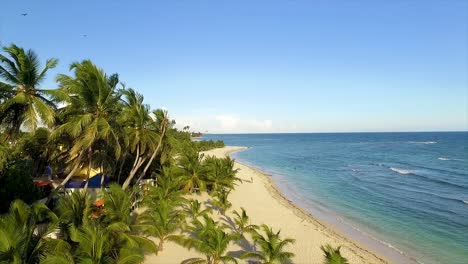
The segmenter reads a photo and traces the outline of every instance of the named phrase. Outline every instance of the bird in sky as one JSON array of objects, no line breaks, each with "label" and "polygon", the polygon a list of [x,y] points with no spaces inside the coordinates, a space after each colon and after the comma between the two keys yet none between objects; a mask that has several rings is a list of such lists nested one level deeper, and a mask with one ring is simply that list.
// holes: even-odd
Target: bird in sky
[{"label": "bird in sky", "polygon": [[25,13],[20,14],[23,16],[27,16],[29,14]]}]

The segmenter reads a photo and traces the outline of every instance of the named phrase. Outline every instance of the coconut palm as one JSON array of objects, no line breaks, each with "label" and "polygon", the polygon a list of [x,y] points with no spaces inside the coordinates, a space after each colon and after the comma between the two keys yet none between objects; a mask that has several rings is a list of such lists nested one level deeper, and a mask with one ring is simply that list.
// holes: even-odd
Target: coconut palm
[{"label": "coconut palm", "polygon": [[69,195],[66,195],[59,198],[56,209],[56,212],[59,217],[60,221],[60,225],[61,237],[67,241],[70,237],[70,230],[71,226],[79,227],[90,217],[92,206],[92,202],[89,195],[80,191],[76,190]]},{"label": "coconut palm", "polygon": [[[38,263],[40,256],[47,253],[53,239],[46,237],[56,229],[58,221],[58,217],[42,203],[35,203],[30,207],[21,200],[15,200],[11,205],[8,213],[0,217],[0,263]],[[44,223],[47,219],[48,224]]]},{"label": "coconut palm", "polygon": [[124,127],[126,137],[129,139],[129,149],[136,157],[129,175],[123,185],[123,189],[127,188],[133,178],[145,161],[149,159],[154,150],[153,148],[158,144],[159,137],[158,135],[151,126],[152,120],[150,113],[149,106],[143,103],[144,97],[132,89],[128,89],[123,92],[125,97],[123,110],[119,120]]},{"label": "coconut palm", "polygon": [[86,163],[88,168],[88,179],[91,167],[102,167],[102,164],[97,164],[93,161],[100,155],[108,153],[102,148],[112,148],[114,158],[119,158],[121,149],[117,131],[120,127],[117,122],[118,107],[120,102],[120,95],[116,89],[118,82],[118,77],[116,74],[108,76],[88,59],[79,63],[73,63],[70,67],[74,72],[75,76],[60,75],[56,78],[60,85],[60,89],[68,93],[67,104],[63,109],[62,118],[66,121],[61,125],[52,133],[53,137],[66,133],[75,139],[69,153],[70,160],[73,160],[73,168],[69,174],[61,184],[63,186],[71,177],[76,169],[84,163]]},{"label": "coconut palm", "polygon": [[263,231],[264,235],[256,231],[252,234],[252,238],[253,238],[256,244],[260,246],[260,250],[255,252],[249,252],[242,254],[241,259],[255,259],[259,261],[264,264],[278,264],[289,263],[294,255],[292,252],[285,251],[285,247],[289,244],[293,244],[296,240],[288,238],[282,240],[280,236],[280,231],[275,232],[269,227],[265,225],[261,225],[261,230]]},{"label": "coconut palm", "polygon": [[15,45],[2,48],[7,55],[0,55],[0,76],[6,83],[0,82],[1,92],[3,99],[0,99],[0,126],[4,127],[9,135],[14,136],[19,134],[21,126],[33,132],[41,122],[50,127],[55,123],[55,115],[54,110],[57,108],[51,99],[51,96],[57,95],[57,91],[45,89],[39,89],[39,85],[44,79],[48,70],[57,66],[58,59],[48,59],[44,68],[40,71],[40,63],[38,58],[34,51],[30,50],[25,50]]},{"label": "coconut palm", "polygon": [[164,144],[164,139],[166,138],[167,132],[171,127],[171,122],[169,122],[168,110],[159,109],[154,111],[152,113],[155,118],[153,124],[156,129],[159,133],[159,138],[158,143],[145,167],[141,173],[136,182],[140,182],[147,173],[147,172],[151,165],[153,165],[153,162],[156,157],[160,152]]},{"label": "coconut palm", "polygon": [[214,206],[216,206],[221,214],[224,215],[227,210],[232,207],[232,203],[228,201],[228,196],[230,192],[231,191],[224,189],[222,189],[217,192],[216,191],[216,195],[212,202]]},{"label": "coconut palm", "polygon": [[[102,217],[101,222],[104,226],[113,227],[119,227],[108,230],[113,238],[119,241],[124,242],[143,249],[148,252],[157,252],[157,247],[151,239],[145,238],[150,234],[140,226],[132,211],[134,198],[133,193],[123,190],[118,184],[110,184],[108,192],[104,193],[103,199],[104,203],[103,217]],[[143,216],[149,212],[145,211],[139,215]]]},{"label": "coconut palm", "polygon": [[189,148],[182,156],[180,159],[180,166],[183,172],[180,178],[181,183],[185,192],[202,191],[206,190],[206,169],[203,165],[203,159],[204,155],[193,149]]},{"label": "coconut palm", "polygon": [[142,263],[144,259],[144,252],[139,247],[124,240],[118,240],[112,235],[122,228],[117,225],[110,225],[105,227],[93,222],[90,222],[78,228],[74,227],[71,228],[71,237],[75,246],[62,247],[62,250],[53,252],[45,256],[41,263],[49,264],[62,263],[88,263],[92,264],[109,263],[126,263],[130,264],[137,263]]},{"label": "coconut palm", "polygon": [[336,248],[332,247],[332,246],[328,244],[324,246],[321,246],[321,250],[322,250],[325,256],[325,264],[347,264],[349,263],[347,259],[342,256],[340,252],[341,247],[339,246]]},{"label": "coconut palm", "polygon": [[156,206],[162,201],[167,201],[171,202],[175,206],[181,206],[188,201],[183,197],[184,192],[180,190],[180,185],[177,177],[173,177],[169,176],[174,172],[176,168],[172,167],[164,167],[156,180],[156,185],[158,186],[150,187],[142,202],[147,206],[152,207]]},{"label": "coconut palm", "polygon": [[235,231],[241,235],[243,236],[244,233],[249,232],[249,233],[254,232],[259,228],[257,225],[254,225],[250,224],[250,220],[248,214],[247,216],[246,210],[242,207],[241,206],[241,211],[239,212],[235,210],[233,213],[235,217],[234,219],[235,227]]},{"label": "coconut palm", "polygon": [[222,189],[233,189],[236,181],[242,181],[236,177],[237,169],[234,169],[234,161],[228,157],[221,159],[214,157],[210,156],[204,160],[207,170],[208,189],[212,192],[216,192]]},{"label": "coconut palm", "polygon": [[202,204],[197,200],[191,199],[184,207],[184,211],[192,220],[193,221],[197,220],[198,218],[211,212],[211,209],[209,208],[202,208]]},{"label": "coconut palm", "polygon": [[137,220],[139,224],[139,228],[149,234],[159,239],[158,250],[163,250],[164,242],[167,241],[173,241],[178,242],[182,240],[182,236],[175,233],[181,230],[180,229],[184,219],[184,217],[176,208],[172,202],[164,200],[160,201],[158,205],[154,207],[146,209],[147,211],[143,214],[139,215]]},{"label": "coconut palm", "polygon": [[194,248],[199,252],[206,255],[206,259],[200,258],[195,258],[184,261],[184,263],[205,263],[209,264],[230,263],[237,263],[237,260],[230,254],[226,252],[229,244],[239,238],[237,234],[232,234],[225,232],[223,228],[219,226],[219,224],[206,215],[204,217],[204,223],[198,222],[193,229],[193,236],[186,239],[184,244],[188,249]]}]

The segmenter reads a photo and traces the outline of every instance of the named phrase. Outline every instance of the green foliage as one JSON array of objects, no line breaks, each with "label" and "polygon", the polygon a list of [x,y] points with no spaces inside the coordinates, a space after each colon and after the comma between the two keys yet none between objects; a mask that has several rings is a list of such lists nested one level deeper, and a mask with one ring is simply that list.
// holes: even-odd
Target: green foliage
[{"label": "green foliage", "polygon": [[[39,203],[35,203],[30,207],[21,200],[15,200],[11,205],[8,213],[0,217],[0,263],[38,263],[41,256],[51,252],[51,247],[57,242],[47,236],[53,232],[57,226],[58,217],[43,204]],[[49,224],[40,224],[47,220]]]},{"label": "green foliage", "polygon": [[209,214],[210,212],[211,214],[211,210],[212,209],[208,208],[203,209],[202,204],[197,200],[193,200],[193,199],[186,203],[184,207],[184,211],[186,214],[192,221],[193,222],[198,220],[198,218]]},{"label": "green foliage", "polygon": [[208,216],[204,214],[203,218],[203,222],[199,221],[195,223],[195,225],[192,229],[194,234],[190,237],[185,239],[184,244],[188,249],[194,248],[199,252],[206,255],[206,259],[197,258],[188,260],[183,263],[206,263],[210,264],[221,263],[237,263],[237,261],[230,253],[226,253],[227,249],[231,242],[235,241],[240,238],[237,234],[225,232],[225,230],[216,222]]},{"label": "green foliage", "polygon": [[216,158],[211,156],[204,159],[204,165],[206,169],[207,189],[211,192],[217,192],[224,189],[229,190],[233,190],[236,182],[241,182],[241,180],[235,176],[237,175],[238,169],[234,169],[234,160],[229,157],[221,158]]},{"label": "green foliage", "polygon": [[195,150],[190,148],[185,151],[180,159],[180,166],[182,170],[182,174],[180,178],[181,183],[185,192],[198,192],[205,191],[207,183],[206,178],[207,171],[203,164],[203,159],[204,155]]},{"label": "green foliage", "polygon": [[0,177],[0,213],[4,212],[9,209],[10,204],[13,200],[20,199],[29,204],[39,199],[46,195],[33,183],[33,180],[29,173],[28,169],[21,164],[17,164],[9,167],[5,169],[4,173]]},{"label": "green foliage", "polygon": [[257,231],[253,232],[252,236],[256,244],[260,247],[259,251],[251,252],[244,253],[241,257],[243,259],[255,259],[260,261],[265,264],[278,264],[289,263],[294,255],[293,253],[289,252],[284,249],[288,244],[293,244],[296,240],[288,238],[282,240],[280,236],[280,231],[274,232],[269,226],[263,225],[259,228],[263,231],[264,235]]},{"label": "green foliage", "polygon": [[215,141],[211,140],[207,141],[203,140],[199,141],[193,141],[193,147],[199,151],[207,151],[216,148],[221,148],[225,146],[224,142],[220,140]]},{"label": "green foliage", "polygon": [[[86,161],[86,165],[94,167],[104,167],[107,171],[111,170],[110,166],[104,166],[112,163],[115,158],[119,158],[121,153],[121,148],[119,138],[119,131],[123,128],[117,123],[117,119],[120,102],[120,92],[117,91],[118,77],[116,74],[108,76],[88,59],[79,63],[74,63],[69,67],[75,72],[73,77],[61,74],[57,77],[60,87],[60,91],[68,95],[65,101],[67,104],[62,110],[61,117],[64,121],[63,125],[58,126],[52,134],[53,137],[57,137],[65,133],[75,139],[72,146],[69,151],[69,156],[73,159],[78,157],[77,163]],[[88,153],[85,155],[79,155],[84,151]],[[112,151],[114,158],[108,154]]]},{"label": "green foliage", "polygon": [[229,202],[228,197],[230,191],[225,189],[221,189],[217,191],[213,200],[213,205],[217,207],[219,211],[222,215],[225,215],[225,213],[228,209],[232,207],[232,203]]},{"label": "green foliage", "polygon": [[14,137],[20,134],[20,128],[23,127],[33,132],[41,122],[49,126],[54,125],[55,119],[55,105],[50,98],[55,93],[51,90],[39,89],[38,86],[44,79],[48,70],[54,68],[58,62],[56,59],[48,59],[44,68],[40,71],[40,63],[35,53],[31,50],[25,50],[15,45],[3,48],[6,55],[0,54],[0,76],[6,82],[0,82],[1,92],[2,97],[0,108],[0,126],[3,127],[10,136]]},{"label": "green foliage", "polygon": [[30,164],[30,171],[31,175],[36,176],[40,176],[44,173],[47,166],[58,146],[52,142],[49,138],[50,133],[48,129],[44,128],[39,128],[32,133],[25,134],[18,139],[15,148],[17,153],[16,158],[24,161],[27,160]]},{"label": "green foliage", "polygon": [[240,212],[236,211],[233,212],[234,216],[235,216],[234,220],[235,226],[235,231],[242,236],[244,236],[244,233],[251,233],[257,231],[259,227],[250,223],[250,219],[246,212],[246,211],[242,206]]},{"label": "green foliage", "polygon": [[340,252],[341,247],[339,246],[336,248],[333,247],[329,244],[320,247],[323,252],[325,257],[325,264],[347,264],[349,263],[347,259],[342,256]]},{"label": "green foliage", "polygon": [[180,231],[184,218],[173,202],[169,200],[163,200],[153,207],[148,207],[143,214],[139,215],[137,220],[139,225],[139,228],[149,234],[159,239],[158,249],[163,251],[163,246],[165,241],[181,241],[182,237],[183,236],[175,234],[176,232]]}]

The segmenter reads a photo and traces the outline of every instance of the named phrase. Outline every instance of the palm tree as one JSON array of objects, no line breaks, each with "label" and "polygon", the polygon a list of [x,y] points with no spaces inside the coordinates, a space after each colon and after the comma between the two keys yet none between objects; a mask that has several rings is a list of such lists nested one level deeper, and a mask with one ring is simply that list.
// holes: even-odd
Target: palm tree
[{"label": "palm tree", "polygon": [[[56,215],[51,211],[42,203],[35,203],[30,207],[21,200],[15,200],[11,205],[8,213],[0,217],[0,263],[13,263],[17,264],[28,263],[38,263],[40,256],[47,253],[53,239],[46,237],[50,234],[57,228],[58,219]],[[41,223],[47,220],[49,224]]]},{"label": "palm tree", "polygon": [[68,105],[64,107],[62,116],[65,120],[64,124],[59,126],[52,134],[54,137],[64,133],[69,135],[75,139],[69,153],[70,160],[74,160],[72,170],[62,183],[61,187],[70,179],[76,169],[86,161],[88,170],[87,180],[88,180],[91,167],[102,167],[102,164],[96,164],[92,161],[100,155],[105,155],[108,153],[103,148],[113,148],[113,155],[116,159],[120,156],[121,148],[117,131],[120,127],[117,122],[118,107],[120,100],[120,94],[115,90],[118,83],[118,77],[116,74],[108,76],[100,69],[94,65],[91,61],[86,60],[79,63],[74,63],[69,67],[75,71],[75,76],[60,75],[56,78],[62,90],[68,93],[67,101]]},{"label": "palm tree", "polygon": [[197,220],[198,218],[211,212],[211,209],[209,208],[202,209],[202,204],[197,200],[192,199],[186,204],[184,210],[185,212],[192,220],[193,221]]},{"label": "palm tree", "polygon": [[235,210],[233,213],[235,216],[234,222],[236,226],[235,227],[235,231],[241,235],[242,235],[242,237],[245,232],[250,232],[248,233],[254,232],[259,228],[257,225],[253,225],[249,223],[250,221],[249,217],[246,212],[246,211],[242,206],[241,208],[241,212],[239,212]]},{"label": "palm tree", "polygon": [[244,253],[241,257],[243,259],[250,259],[250,258],[258,260],[264,264],[281,264],[290,262],[294,254],[290,252],[284,251],[285,246],[289,244],[293,244],[296,240],[288,238],[282,240],[280,236],[280,231],[276,232],[273,232],[272,228],[262,224],[261,229],[265,235],[263,235],[258,232],[254,232],[252,236],[256,244],[260,245],[260,251]]},{"label": "palm tree", "polygon": [[182,240],[182,236],[174,233],[179,231],[181,227],[183,220],[183,216],[175,207],[170,201],[164,200],[159,202],[157,206],[148,208],[144,214],[139,215],[137,220],[139,228],[149,234],[158,238],[159,240],[158,250],[163,250],[164,242],[167,241],[173,241],[178,242]]},{"label": "palm tree", "polygon": [[[104,203],[103,217],[101,223],[109,227],[113,226],[119,228],[110,229],[109,231],[114,238],[120,241],[124,241],[133,245],[136,245],[148,252],[157,252],[157,247],[154,242],[146,237],[151,234],[145,231],[139,223],[135,216],[133,214],[133,210],[134,194],[124,190],[117,184],[111,184],[109,187],[109,191],[104,193],[103,199]],[[141,216],[148,215],[146,210],[139,215]]]},{"label": "palm tree", "polygon": [[56,209],[56,212],[59,217],[60,221],[59,223],[60,227],[61,237],[66,240],[69,240],[70,236],[70,230],[71,226],[79,227],[90,217],[92,206],[92,202],[89,195],[80,191],[76,190],[69,195],[66,195],[59,198]]},{"label": "palm tree", "polygon": [[228,195],[231,192],[225,189],[222,189],[217,192],[215,197],[213,201],[213,205],[217,207],[222,215],[225,215],[225,213],[228,209],[232,207],[232,203],[228,201]]},{"label": "palm tree", "polygon": [[124,105],[124,110],[123,110],[120,118],[120,122],[124,127],[126,136],[129,140],[129,150],[135,154],[135,160],[129,175],[123,185],[123,189],[126,189],[135,175],[153,151],[154,146],[158,145],[158,135],[151,127],[152,120],[150,113],[149,106],[143,103],[144,97],[132,89],[128,89],[123,92],[125,96]]},{"label": "palm tree", "polygon": [[154,111],[153,114],[154,115],[156,119],[154,123],[154,125],[159,132],[159,139],[158,144],[146,165],[144,169],[140,174],[139,179],[138,177],[137,182],[140,182],[146,174],[149,168],[153,163],[154,160],[161,149],[164,143],[163,140],[165,139],[167,132],[168,129],[170,129],[171,124],[169,121],[168,113],[167,110],[157,109],[159,110]]},{"label": "palm tree", "polygon": [[128,242],[124,240],[118,240],[113,236],[113,232],[116,232],[122,228],[117,225],[111,225],[104,227],[94,222],[90,222],[78,228],[74,227],[71,228],[71,236],[72,240],[76,246],[61,247],[61,251],[56,251],[45,256],[41,263],[49,264],[62,263],[94,263],[92,264],[109,263],[115,264],[126,263],[130,264],[137,263],[142,263],[144,259],[144,251],[140,249],[137,245]]},{"label": "palm tree", "polygon": [[148,191],[143,200],[143,204],[149,207],[153,207],[158,205],[162,201],[167,201],[172,203],[176,207],[181,206],[187,202],[186,198],[183,198],[184,192],[180,190],[180,184],[177,177],[172,177],[173,173],[175,173],[175,167],[163,167],[162,171],[156,179],[156,186],[150,187]]},{"label": "palm tree", "polygon": [[235,176],[239,169],[234,169],[234,161],[229,157],[221,159],[214,157],[210,156],[204,160],[207,168],[207,177],[209,184],[209,190],[212,192],[216,192],[222,189],[233,189],[236,181],[242,181]]},{"label": "palm tree", "polygon": [[203,191],[206,189],[206,169],[204,168],[202,163],[204,155],[193,149],[188,149],[183,155],[180,160],[180,165],[183,171],[183,173],[180,179],[184,192]]},{"label": "palm tree", "polygon": [[41,122],[49,127],[55,124],[55,112],[56,106],[50,98],[52,96],[57,95],[57,91],[45,89],[39,89],[39,85],[44,79],[48,70],[57,66],[58,59],[48,59],[44,68],[40,70],[40,63],[36,54],[31,50],[25,50],[15,45],[2,48],[9,57],[0,54],[0,75],[7,83],[0,82],[1,92],[2,96],[0,108],[0,125],[6,128],[7,133],[11,136],[15,136],[19,134],[21,126],[33,132]]},{"label": "palm tree", "polygon": [[220,228],[218,224],[208,216],[204,215],[204,223],[198,222],[194,228],[194,232],[193,237],[190,237],[185,240],[184,244],[188,249],[194,248],[199,252],[206,255],[206,259],[199,258],[195,258],[184,261],[184,263],[190,264],[199,263],[215,264],[224,263],[237,263],[237,260],[233,256],[226,252],[228,247],[231,242],[236,240],[239,238],[237,234],[226,233],[221,226]]},{"label": "palm tree", "polygon": [[336,247],[338,248],[334,248],[329,244],[328,244],[324,246],[321,246],[321,250],[322,250],[325,256],[325,264],[347,264],[349,263],[347,259],[342,256],[340,252],[341,246]]}]

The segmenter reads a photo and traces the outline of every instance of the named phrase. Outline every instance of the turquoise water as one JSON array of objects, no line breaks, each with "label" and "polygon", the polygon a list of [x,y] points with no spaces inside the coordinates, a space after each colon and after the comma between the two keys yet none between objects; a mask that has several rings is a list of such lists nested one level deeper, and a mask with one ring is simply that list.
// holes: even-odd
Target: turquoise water
[{"label": "turquoise water", "polygon": [[[424,263],[468,263],[468,132],[438,133],[388,133],[278,134],[206,135],[205,139],[222,139],[228,145],[247,146],[251,149],[233,154],[237,160],[261,169],[272,175],[273,179],[289,199],[313,213],[320,211],[339,220],[342,224],[367,237],[372,237],[370,244],[382,244],[391,251],[400,252]],[[396,262],[406,262],[405,258],[395,258],[389,257]]]}]

